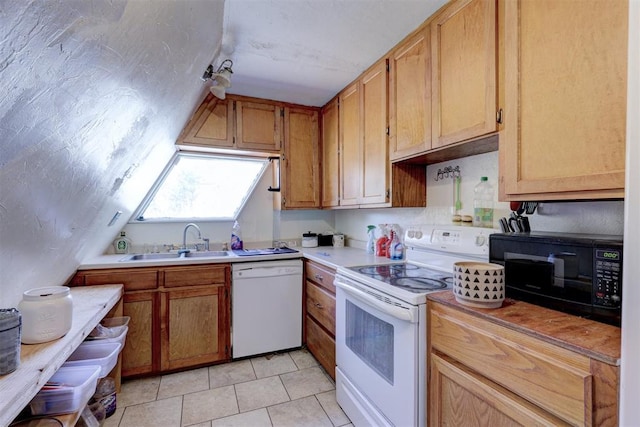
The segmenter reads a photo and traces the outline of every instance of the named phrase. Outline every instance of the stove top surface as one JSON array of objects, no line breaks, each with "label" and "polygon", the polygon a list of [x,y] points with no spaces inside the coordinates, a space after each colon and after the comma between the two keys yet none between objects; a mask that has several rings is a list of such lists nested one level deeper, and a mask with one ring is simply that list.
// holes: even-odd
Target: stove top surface
[{"label": "stove top surface", "polygon": [[423,267],[409,263],[400,263],[396,264],[358,266],[354,267],[349,267],[349,270],[363,275],[371,279],[381,281],[388,285],[414,293],[425,293],[445,289],[452,286],[453,279],[452,275],[439,271]]}]

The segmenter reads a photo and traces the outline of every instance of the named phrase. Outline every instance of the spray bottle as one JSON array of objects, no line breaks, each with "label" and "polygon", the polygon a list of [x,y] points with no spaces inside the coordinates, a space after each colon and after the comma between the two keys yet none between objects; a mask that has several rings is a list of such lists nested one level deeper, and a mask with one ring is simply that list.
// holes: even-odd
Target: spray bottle
[{"label": "spray bottle", "polygon": [[389,239],[386,234],[386,224],[380,224],[379,227],[381,231],[382,235],[376,240],[376,256],[387,257],[387,252]]},{"label": "spray bottle", "polygon": [[366,252],[369,254],[373,254],[375,253],[376,245],[376,241],[374,233],[376,227],[373,225],[369,225],[367,226],[368,240],[366,246]]},{"label": "spray bottle", "polygon": [[392,227],[391,232],[391,240],[389,244],[389,254],[391,259],[398,260],[402,260],[404,257],[404,247],[398,234],[398,230],[396,227]]}]

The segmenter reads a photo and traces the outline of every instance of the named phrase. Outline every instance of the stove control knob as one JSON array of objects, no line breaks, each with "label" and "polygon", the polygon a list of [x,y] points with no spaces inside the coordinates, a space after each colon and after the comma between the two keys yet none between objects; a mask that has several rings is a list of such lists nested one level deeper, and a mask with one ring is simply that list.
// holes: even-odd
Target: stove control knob
[{"label": "stove control knob", "polygon": [[409,230],[407,234],[408,237],[410,238],[414,238],[415,236],[415,231],[411,230]]},{"label": "stove control knob", "polygon": [[477,235],[475,241],[476,246],[483,246],[486,242],[486,238],[484,235],[480,234],[481,235]]},{"label": "stove control knob", "polygon": [[423,233],[419,230],[418,229],[415,233],[415,238],[417,239],[421,239],[423,235]]}]

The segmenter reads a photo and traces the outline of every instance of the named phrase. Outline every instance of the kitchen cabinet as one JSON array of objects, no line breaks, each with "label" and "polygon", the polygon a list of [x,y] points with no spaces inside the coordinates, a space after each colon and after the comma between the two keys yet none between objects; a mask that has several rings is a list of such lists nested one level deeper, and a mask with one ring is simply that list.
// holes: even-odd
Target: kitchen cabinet
[{"label": "kitchen cabinet", "polygon": [[339,188],[340,184],[339,127],[339,99],[336,97],[322,108],[321,113],[322,145],[322,207],[334,207],[339,206],[340,198]]},{"label": "kitchen cabinet", "polygon": [[606,1],[584,1],[578,6],[571,2],[506,1],[501,6],[502,13],[500,27],[503,27],[505,89],[504,134],[500,142],[500,200],[551,200],[624,198],[627,68],[628,0]]},{"label": "kitchen cabinet", "polygon": [[389,122],[390,126],[389,145],[389,156],[392,161],[424,152],[431,148],[431,56],[430,31],[428,25],[421,28],[411,36],[394,48],[389,55]]},{"label": "kitchen cabinet", "polygon": [[360,82],[356,81],[345,89],[339,95],[340,162],[340,206],[354,206],[358,204],[360,189],[361,133],[360,118],[361,120]]},{"label": "kitchen cabinet", "polygon": [[282,209],[293,209],[297,208],[308,209],[321,207],[320,146],[319,115],[317,108],[285,107],[284,112],[284,144],[280,167],[281,173],[281,183],[280,204]]},{"label": "kitchen cabinet", "polygon": [[[429,378],[428,425],[617,425],[617,396],[619,377],[619,366],[609,364],[581,352],[572,350],[543,339],[535,333],[528,333],[525,326],[508,327],[502,323],[492,321],[482,313],[476,315],[460,308],[428,300],[428,354]],[[515,322],[519,320],[518,316],[512,316]]]},{"label": "kitchen cabinet", "polygon": [[186,148],[228,149],[245,151],[274,152],[279,152],[281,147],[282,125],[282,103],[230,95],[224,100],[220,100],[209,93],[179,137],[177,144]]},{"label": "kitchen cabinet", "polygon": [[498,91],[497,84],[497,53],[496,0],[456,0],[447,5],[430,23],[431,34],[432,122],[432,148],[437,148],[497,131],[498,124],[496,120]]},{"label": "kitchen cabinet", "polygon": [[335,380],[335,293],[336,289],[333,283],[335,276],[336,270],[308,260],[305,263],[305,334],[306,346],[330,376]]},{"label": "kitchen cabinet", "polygon": [[122,354],[122,376],[127,377],[145,374],[154,374],[223,361],[230,360],[230,264],[215,264],[172,267],[146,267],[122,269],[88,270],[77,272],[70,284],[77,286],[120,283],[124,285],[123,314],[131,317],[127,339]]}]

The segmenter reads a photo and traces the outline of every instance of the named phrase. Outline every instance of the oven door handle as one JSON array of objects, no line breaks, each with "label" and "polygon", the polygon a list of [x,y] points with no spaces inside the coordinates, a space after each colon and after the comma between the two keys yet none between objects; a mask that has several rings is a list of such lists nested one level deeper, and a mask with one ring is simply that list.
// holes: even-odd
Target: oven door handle
[{"label": "oven door handle", "polygon": [[401,320],[416,323],[417,320],[410,310],[398,307],[381,301],[365,292],[362,291],[336,279],[334,281],[334,285],[340,288],[354,298],[364,303],[374,307],[387,314]]}]

